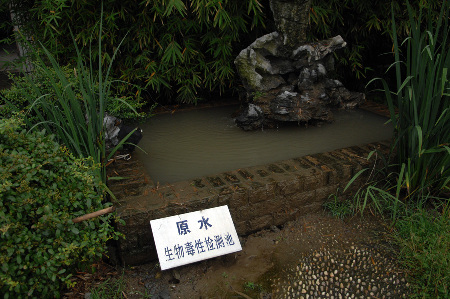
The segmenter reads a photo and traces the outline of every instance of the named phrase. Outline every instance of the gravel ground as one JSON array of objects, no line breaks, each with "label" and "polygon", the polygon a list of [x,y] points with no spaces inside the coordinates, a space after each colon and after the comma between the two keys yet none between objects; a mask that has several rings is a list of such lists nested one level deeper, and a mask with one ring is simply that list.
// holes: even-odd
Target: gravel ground
[{"label": "gravel ground", "polygon": [[272,286],[273,290],[272,298],[391,298],[406,298],[408,293],[408,285],[403,274],[398,272],[398,268],[392,259],[375,249],[364,246],[352,246],[348,250],[320,250],[299,259],[299,264],[295,267],[289,268],[286,277],[276,279]]}]

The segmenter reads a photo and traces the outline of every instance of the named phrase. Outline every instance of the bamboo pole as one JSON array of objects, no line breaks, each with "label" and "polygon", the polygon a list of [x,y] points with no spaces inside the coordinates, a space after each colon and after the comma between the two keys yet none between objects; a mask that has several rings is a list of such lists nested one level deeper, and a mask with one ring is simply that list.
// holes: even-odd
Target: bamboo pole
[{"label": "bamboo pole", "polygon": [[72,222],[75,223],[76,223],[100,216],[106,214],[113,212],[116,209],[114,208],[116,207],[113,206],[87,214],[84,215],[73,219]]},{"label": "bamboo pole", "polygon": [[[22,24],[23,20],[17,15],[15,11],[13,3],[9,3],[9,9],[11,21],[13,25],[13,31],[14,31],[16,47],[19,53],[18,54],[19,57],[26,57],[28,51],[19,40],[19,36],[20,28]],[[23,66],[21,71],[23,71],[27,73],[32,71],[33,67],[29,59],[27,58]],[[25,36],[26,41],[30,41],[32,39],[27,36]]]}]

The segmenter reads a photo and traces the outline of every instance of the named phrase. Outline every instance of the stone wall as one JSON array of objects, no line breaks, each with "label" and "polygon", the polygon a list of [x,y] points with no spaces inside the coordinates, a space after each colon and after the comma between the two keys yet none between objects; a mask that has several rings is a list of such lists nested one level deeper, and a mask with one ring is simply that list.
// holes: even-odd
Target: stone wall
[{"label": "stone wall", "polygon": [[118,225],[118,230],[125,234],[126,238],[119,241],[117,245],[118,262],[130,265],[140,264],[157,258],[149,221],[155,219],[228,204],[238,235],[245,235],[275,225],[281,225],[299,216],[320,210],[324,201],[339,188],[342,190],[353,175],[363,168],[374,166],[375,156],[368,162],[367,154],[375,148],[387,153],[389,149],[389,142],[378,142],[360,146],[354,146],[325,153],[315,154],[274,163],[221,173],[192,180],[163,185],[155,185],[139,161],[132,159],[128,161],[118,161],[109,169],[110,175],[125,176],[129,179],[114,182],[110,187],[119,201],[115,204],[118,216],[125,221],[125,225]]}]

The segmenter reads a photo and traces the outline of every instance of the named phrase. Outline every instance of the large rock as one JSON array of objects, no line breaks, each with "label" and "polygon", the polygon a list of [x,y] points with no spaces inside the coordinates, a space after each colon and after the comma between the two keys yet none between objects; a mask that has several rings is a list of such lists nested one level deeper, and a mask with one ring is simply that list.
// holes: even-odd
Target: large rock
[{"label": "large rock", "polygon": [[345,41],[339,36],[326,40],[313,43],[302,43],[295,46],[286,46],[286,37],[276,31],[259,38],[247,48],[241,51],[235,61],[238,72],[247,91],[247,102],[253,106],[246,107],[236,121],[237,125],[246,130],[252,130],[264,127],[271,127],[280,122],[307,122],[311,123],[332,121],[333,117],[330,108],[334,107],[343,108],[354,108],[365,100],[364,94],[351,92],[346,89],[341,82],[329,78],[328,74],[334,70],[333,52],[346,46]]},{"label": "large rock", "polygon": [[264,124],[264,115],[260,107],[257,106],[253,104],[249,104],[243,112],[236,118],[236,122],[240,124],[239,126],[244,130],[246,131],[255,130],[259,128],[262,128]]},{"label": "large rock", "polygon": [[333,52],[346,46],[345,41],[339,36],[326,40],[313,43],[306,43],[306,36],[308,25],[308,16],[312,0],[270,0],[270,7],[272,11],[277,31],[260,37],[248,47],[240,52],[235,62],[238,72],[247,91],[247,105],[236,119],[236,124],[245,130],[252,130],[264,127],[271,127],[280,122],[295,122],[314,123],[327,121],[332,121],[333,117],[330,107],[347,108],[354,108],[365,100],[364,94],[351,92],[346,89],[340,81],[331,79],[328,75],[334,70]]},{"label": "large rock", "polygon": [[[235,64],[239,74],[247,91],[251,93],[256,92],[264,92],[277,87],[285,83],[285,82],[281,75],[284,71],[284,68],[280,65],[278,57],[280,56],[278,50],[282,45],[279,33],[277,32],[273,32],[259,38],[248,47],[242,50],[235,60]],[[288,69],[292,68],[290,61],[288,61],[283,64],[288,65]],[[274,62],[272,58],[278,58]]]}]

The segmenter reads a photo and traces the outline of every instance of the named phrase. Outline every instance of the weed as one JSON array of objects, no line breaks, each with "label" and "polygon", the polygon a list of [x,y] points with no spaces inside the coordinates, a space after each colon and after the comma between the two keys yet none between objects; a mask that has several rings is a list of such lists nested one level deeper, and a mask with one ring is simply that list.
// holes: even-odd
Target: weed
[{"label": "weed", "polygon": [[262,97],[266,95],[266,93],[264,92],[259,91],[255,91],[254,93],[253,91],[253,100],[257,100]]},{"label": "weed", "polygon": [[123,274],[118,278],[110,278],[106,280],[91,290],[91,298],[94,299],[110,298],[113,299],[122,298],[126,298],[125,292],[126,284]]},{"label": "weed", "polygon": [[[450,64],[448,17],[450,6],[448,1],[444,1],[436,24],[432,23],[430,13],[427,18],[423,18],[424,13],[421,9],[417,14],[408,3],[407,7],[409,15],[411,31],[409,37],[399,44],[394,16],[392,16],[392,31],[394,39],[394,53],[395,61],[389,69],[395,69],[397,89],[392,91],[385,79],[375,78],[370,82],[380,80],[384,89],[394,130],[394,139],[392,147],[397,159],[396,169],[404,176],[399,176],[399,186],[406,191],[407,198],[420,197],[429,193],[438,194],[450,189],[450,92],[450,82],[447,75]],[[427,30],[423,30],[424,26],[428,21]]]},{"label": "weed", "polygon": [[246,282],[244,285],[244,289],[247,290],[260,292],[264,291],[262,285],[256,283],[250,282]]},{"label": "weed", "polygon": [[338,195],[339,189],[338,189],[336,193],[337,194],[331,194],[328,198],[328,199],[323,205],[324,208],[329,211],[332,216],[341,219],[354,214],[353,203],[349,200],[341,200]]}]

